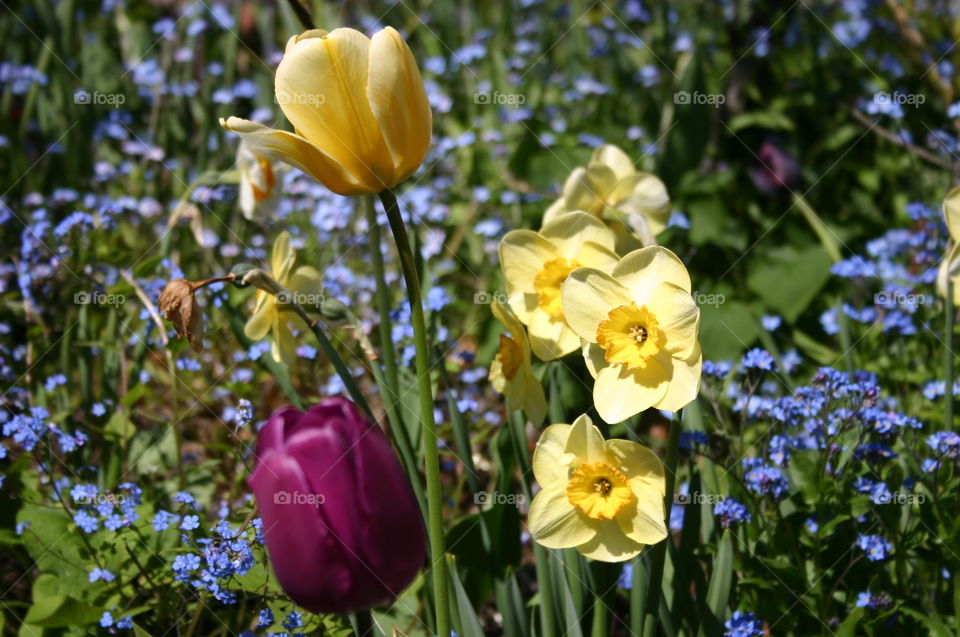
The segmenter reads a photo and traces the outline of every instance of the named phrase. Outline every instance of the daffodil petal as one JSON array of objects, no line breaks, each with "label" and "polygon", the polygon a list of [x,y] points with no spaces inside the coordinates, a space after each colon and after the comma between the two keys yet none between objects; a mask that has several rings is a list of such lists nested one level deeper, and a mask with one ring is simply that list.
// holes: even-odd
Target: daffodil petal
[{"label": "daffodil petal", "polygon": [[950,235],[954,242],[960,242],[960,186],[951,189],[944,200],[942,209],[944,218]]},{"label": "daffodil petal", "polygon": [[[501,241],[499,248],[500,263],[507,283],[508,293],[512,295],[517,292],[536,294],[534,279],[543,268],[545,263],[557,257],[556,248],[552,242],[535,232],[528,230],[514,230],[506,234]],[[512,307],[522,321],[526,322],[525,308]]]},{"label": "daffodil petal", "polygon": [[605,355],[605,350],[597,344],[581,339],[581,348],[587,368],[593,378],[596,378],[600,370],[610,366],[606,360]]},{"label": "daffodil petal", "polygon": [[286,163],[313,177],[337,194],[352,196],[376,191],[357,181],[340,163],[304,137],[287,131],[270,128],[254,122],[235,117],[220,121],[222,127],[239,135],[250,146],[251,150],[270,159]]},{"label": "daffodil petal", "polygon": [[587,518],[574,507],[568,499],[565,487],[545,488],[533,499],[528,516],[528,527],[534,540],[548,548],[571,548],[589,542],[594,536],[596,532],[595,528],[587,522]]},{"label": "daffodil petal", "polygon": [[545,394],[541,382],[529,372],[525,376],[525,390],[523,400],[523,409],[530,422],[535,426],[539,426],[544,420],[546,416],[547,406]]},{"label": "daffodil petal", "polygon": [[545,429],[538,440],[532,459],[532,465],[534,476],[543,489],[552,488],[565,488],[568,481],[568,467],[574,459],[573,455],[568,453],[564,450],[572,426],[567,424],[553,424]]},{"label": "daffodil petal", "polygon": [[633,162],[627,154],[617,146],[609,144],[604,144],[595,149],[590,161],[590,166],[600,165],[605,166],[611,170],[615,176],[617,180],[621,180],[632,175],[636,172],[635,166]]},{"label": "daffodil petal", "polygon": [[691,292],[691,283],[688,271],[679,258],[672,252],[660,246],[651,246],[630,253],[624,256],[613,269],[612,275],[630,290],[631,297],[639,306],[649,302],[657,285],[663,282],[672,283],[689,293]]},{"label": "daffodil petal", "polygon": [[564,448],[565,453],[573,455],[575,464],[601,462],[605,461],[604,450],[604,439],[598,428],[592,422],[588,416],[585,414],[578,417],[571,426]]},{"label": "daffodil petal", "polygon": [[429,148],[432,130],[432,114],[417,64],[410,49],[398,32],[391,27],[387,27],[374,35],[371,41],[369,53],[370,62],[367,94],[374,117],[379,125],[396,167],[395,182],[399,182],[413,174],[421,164]]},{"label": "daffodil petal", "polygon": [[269,304],[266,303],[260,306],[250,318],[245,325],[244,330],[245,335],[250,339],[256,341],[262,339],[269,331],[277,315],[275,304],[271,299]]},{"label": "daffodil petal", "polygon": [[286,323],[282,322],[285,317],[281,316],[279,321],[275,321],[272,325],[272,337],[271,350],[274,360],[289,365],[292,363],[296,355],[296,341]]},{"label": "daffodil petal", "polygon": [[658,493],[653,489],[634,491],[635,498],[617,514],[616,521],[621,531],[631,540],[642,545],[654,544],[666,538],[667,532],[663,495]]},{"label": "daffodil petal", "polygon": [[542,224],[545,225],[561,215],[570,211],[565,198],[564,197],[560,197],[549,206],[544,213],[542,220]]},{"label": "daffodil petal", "polygon": [[652,489],[661,500],[665,494],[665,468],[659,457],[647,447],[633,441],[624,439],[611,439],[604,442],[604,450],[610,464],[624,475],[631,483],[632,489],[641,484],[645,489]]},{"label": "daffodil petal", "polygon": [[589,242],[605,248],[610,251],[614,249],[615,238],[614,233],[599,219],[589,214],[579,211],[574,211],[560,216],[543,227],[540,232],[542,236],[551,241],[556,247],[555,256],[577,261],[584,265],[588,265],[578,259],[583,245]]},{"label": "daffodil petal", "polygon": [[[589,241],[582,244],[576,259],[581,266],[586,267],[591,267],[609,273],[619,260],[619,256],[612,248],[608,248],[598,243]],[[611,234],[615,237],[616,233],[611,230]]]},{"label": "daffodil petal", "polygon": [[[672,411],[676,411],[693,401],[699,392],[702,367],[702,355],[698,346],[692,356],[686,360],[682,360],[675,358],[671,360],[672,370],[667,389],[662,398],[655,403],[656,408]],[[666,356],[661,356],[662,360],[666,361]]]},{"label": "daffodil petal", "polygon": [[580,337],[570,329],[563,318],[554,318],[538,308],[530,314],[530,320],[528,324],[528,334],[531,348],[535,356],[544,361],[554,360],[577,350],[580,345]]},{"label": "daffodil petal", "polygon": [[295,252],[290,242],[291,236],[289,232],[283,231],[276,238],[273,245],[271,257],[271,268],[273,277],[280,282],[286,282],[289,272],[295,260]]},{"label": "daffodil petal", "polygon": [[596,534],[590,541],[575,547],[579,552],[590,559],[606,562],[621,562],[632,558],[639,554],[644,548],[644,544],[639,544],[625,535],[617,521],[612,520],[595,521]]},{"label": "daffodil petal", "polygon": [[648,305],[657,320],[659,328],[665,336],[666,342],[663,349],[678,358],[685,360],[691,357],[698,346],[700,311],[691,294],[671,283],[661,283],[655,289]]},{"label": "daffodil petal", "polygon": [[577,268],[570,273],[563,285],[561,296],[565,320],[572,330],[582,338],[590,342],[597,342],[597,328],[600,322],[607,319],[610,311],[615,308],[631,302],[629,291],[619,282],[610,275],[593,268]]},{"label": "daffodil petal", "polygon": [[647,359],[646,367],[632,371],[621,365],[614,365],[599,371],[594,386],[594,403],[601,418],[606,422],[612,424],[618,423],[655,405],[663,399],[669,384],[669,377],[666,371],[656,358]]}]

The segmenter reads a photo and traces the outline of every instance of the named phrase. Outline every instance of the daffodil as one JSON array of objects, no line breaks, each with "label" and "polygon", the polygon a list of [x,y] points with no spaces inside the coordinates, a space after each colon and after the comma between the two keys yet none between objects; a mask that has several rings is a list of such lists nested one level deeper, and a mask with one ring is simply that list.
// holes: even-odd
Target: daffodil
[{"label": "daffodil", "polygon": [[662,541],[667,535],[664,504],[665,477],[663,464],[653,452],[638,443],[621,439],[606,440],[585,414],[571,424],[556,424],[546,428],[538,442],[533,458],[533,471],[541,489],[532,502],[528,517],[528,525],[533,539],[548,548],[575,548],[588,558],[608,562],[620,562],[636,556],[646,546]]},{"label": "daffodil", "polygon": [[609,274],[595,268],[578,268],[569,275],[562,288],[562,304],[565,317],[572,330],[583,339],[583,352],[589,371],[596,378],[593,392],[595,405],[601,418],[608,423],[618,423],[650,407],[674,411],[693,401],[699,390],[702,360],[698,339],[700,312],[692,297],[689,274],[678,257],[665,248],[654,246],[631,252],[621,259]]},{"label": "daffodil", "polygon": [[581,266],[588,266],[609,272],[619,259],[614,251],[615,235],[600,221],[585,212],[573,212],[561,216],[544,226],[539,233],[529,230],[517,230],[507,233],[502,240],[499,249],[501,266],[505,277],[510,306],[527,328],[532,352],[542,360],[553,360],[574,351],[580,347],[580,338],[566,323],[560,296],[561,286],[570,272]]},{"label": "daffodil", "polygon": [[278,181],[279,174],[274,162],[265,156],[256,154],[245,141],[240,142],[237,154],[237,163],[240,181],[239,186],[239,203],[244,216],[251,220],[256,212],[270,214],[275,210],[281,198],[282,190],[279,186]]},{"label": "daffodil", "polygon": [[514,314],[498,300],[494,300],[492,307],[494,315],[507,329],[509,334],[501,334],[499,338],[499,350],[490,368],[489,379],[496,390],[505,396],[508,408],[512,410],[523,409],[530,421],[535,425],[540,425],[546,415],[546,399],[541,383],[532,373],[530,347],[524,327]]},{"label": "daffodil", "polygon": [[285,231],[278,236],[273,245],[271,259],[271,274],[273,279],[291,293],[293,299],[278,299],[277,295],[258,290],[254,313],[245,325],[244,334],[252,340],[260,340],[270,332],[272,343],[272,355],[276,361],[290,364],[295,358],[296,341],[289,326],[289,321],[295,321],[303,328],[307,327],[302,320],[292,312],[281,311],[280,301],[294,301],[307,309],[320,310],[322,303],[322,280],[318,271],[310,266],[301,266],[294,269],[295,252],[290,242],[291,235]]},{"label": "daffodil", "polygon": [[413,174],[425,157],[431,140],[432,118],[421,76],[412,52],[396,30],[387,27],[370,38],[355,29],[310,30],[289,39],[275,78],[275,94],[280,107],[295,129],[295,133],[270,128],[251,121],[233,117],[220,121],[223,127],[240,135],[255,153],[285,162],[308,173],[336,193],[350,195],[379,192],[395,185]]},{"label": "daffodil", "polygon": [[960,187],[955,187],[948,194],[943,204],[942,211],[950,236],[950,242],[946,254],[939,267],[936,283],[938,293],[946,298],[948,281],[953,287],[953,301],[954,305],[960,305]]},{"label": "daffodil", "polygon": [[[612,223],[618,234],[619,246],[629,244],[638,247],[653,243],[653,237],[665,229],[671,212],[670,200],[665,184],[654,175],[637,170],[628,155],[616,146],[607,144],[596,148],[587,166],[576,168],[567,179],[563,187],[562,196],[549,207],[544,216],[544,224],[569,211],[581,210]],[[640,241],[630,241],[632,233],[638,235]]]}]

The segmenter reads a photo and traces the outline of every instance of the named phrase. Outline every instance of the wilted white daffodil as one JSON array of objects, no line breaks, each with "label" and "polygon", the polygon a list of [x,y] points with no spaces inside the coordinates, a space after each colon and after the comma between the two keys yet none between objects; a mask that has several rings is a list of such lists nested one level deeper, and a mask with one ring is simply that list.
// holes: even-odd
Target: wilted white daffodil
[{"label": "wilted white daffodil", "polygon": [[[567,179],[563,187],[562,196],[547,209],[543,220],[545,224],[569,211],[581,210],[613,224],[619,239],[618,248],[622,250],[624,246],[638,247],[655,243],[653,237],[665,229],[671,213],[670,199],[665,184],[655,175],[637,170],[628,155],[614,145],[606,144],[596,148],[587,166],[576,168]],[[636,234],[638,238],[632,238],[630,234]]]},{"label": "wilted white daffodil", "polygon": [[245,141],[241,140],[237,153],[237,163],[240,181],[239,186],[239,205],[246,219],[252,219],[257,212],[268,215],[275,211],[283,193],[279,182],[281,166],[275,165],[273,161],[265,156],[256,154]]},{"label": "wilted white daffodil", "polygon": [[252,340],[260,340],[270,332],[272,343],[271,351],[275,360],[289,365],[295,359],[296,342],[288,323],[293,320],[302,330],[309,327],[294,312],[282,311],[279,306],[281,301],[294,301],[306,309],[320,311],[322,304],[322,279],[320,273],[312,266],[300,266],[294,270],[295,251],[291,245],[291,235],[285,231],[278,236],[273,245],[271,259],[271,277],[292,294],[293,299],[278,299],[277,295],[258,289],[256,306],[253,314],[245,325],[244,334]]},{"label": "wilted white daffodil", "polygon": [[610,274],[594,268],[578,268],[570,274],[563,286],[562,299],[564,314],[570,327],[584,340],[583,350],[588,369],[595,378],[594,403],[601,418],[608,423],[618,423],[650,407],[675,411],[692,401],[699,391],[702,357],[698,341],[700,312],[692,297],[690,276],[678,257],[664,247],[652,246],[629,253],[617,263]]},{"label": "wilted white daffodil", "polygon": [[240,135],[255,152],[287,163],[304,171],[338,194],[351,195],[380,192],[397,184],[415,172],[425,157],[431,140],[432,116],[417,64],[410,49],[396,30],[388,26],[370,38],[355,29],[310,30],[289,39],[275,78],[275,94],[280,107],[295,129],[294,133],[270,128],[235,116],[221,121],[223,127]]},{"label": "wilted white daffodil", "polygon": [[527,326],[530,343],[533,353],[542,360],[553,360],[580,348],[580,338],[566,323],[560,297],[561,286],[570,272],[578,267],[588,266],[609,272],[619,259],[614,251],[615,237],[613,231],[595,217],[583,212],[572,212],[558,217],[536,232],[529,230],[515,230],[506,234],[501,241],[499,249],[501,267],[505,276],[509,303],[519,320]]},{"label": "wilted white daffodil", "polygon": [[947,248],[947,252],[939,267],[936,282],[938,294],[946,298],[948,282],[952,283],[953,288],[952,293],[954,305],[960,305],[960,187],[955,187],[948,194],[943,203],[942,212],[951,238]]},{"label": "wilted white daffodil", "polygon": [[637,442],[620,439],[606,440],[585,414],[571,424],[555,424],[545,429],[537,444],[532,463],[535,478],[542,488],[532,502],[528,517],[528,525],[533,539],[547,548],[575,548],[588,558],[609,562],[620,562],[636,556],[647,545],[658,543],[667,537],[664,501],[666,487],[664,467],[657,455]]},{"label": "wilted white daffodil", "polygon": [[541,383],[531,372],[531,356],[530,347],[524,326],[511,311],[498,300],[494,300],[492,305],[493,315],[507,328],[509,335],[501,334],[499,338],[499,350],[490,368],[489,379],[496,390],[505,396],[508,408],[512,411],[522,408],[530,422],[537,426],[541,424],[546,414],[546,399]]}]

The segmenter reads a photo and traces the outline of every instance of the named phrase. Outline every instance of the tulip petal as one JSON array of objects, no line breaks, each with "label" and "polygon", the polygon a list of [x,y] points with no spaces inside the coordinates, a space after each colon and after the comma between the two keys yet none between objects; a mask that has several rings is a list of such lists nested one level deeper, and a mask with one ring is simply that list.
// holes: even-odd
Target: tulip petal
[{"label": "tulip petal", "polygon": [[399,183],[415,172],[422,162],[429,148],[432,130],[432,114],[418,67],[410,49],[398,32],[391,27],[386,27],[372,37],[369,54],[370,61],[367,93],[369,104],[383,134],[396,168],[395,182]]},{"label": "tulip petal", "polygon": [[571,426],[564,448],[564,452],[573,456],[573,464],[577,465],[587,463],[604,462],[606,459],[604,455],[604,439],[598,428],[594,425],[589,417],[585,414],[578,417]]},{"label": "tulip petal", "polygon": [[630,253],[624,256],[614,268],[612,275],[630,290],[631,297],[639,305],[649,303],[656,286],[663,282],[672,283],[687,292],[691,293],[691,284],[688,271],[679,258],[672,252],[660,246],[651,246]]},{"label": "tulip petal", "polygon": [[686,360],[691,357],[698,346],[698,339],[700,312],[691,294],[671,283],[661,283],[655,289],[648,306],[656,318],[659,328],[665,336],[666,342],[663,349],[678,358]]},{"label": "tulip petal", "polygon": [[669,379],[667,372],[656,358],[650,358],[644,368],[631,371],[622,365],[614,365],[599,371],[594,386],[594,403],[601,418],[609,424],[616,424],[659,403],[668,389]]},{"label": "tulip petal", "polygon": [[597,342],[597,328],[600,322],[607,319],[610,311],[615,308],[631,302],[628,290],[610,275],[593,268],[577,268],[570,273],[563,285],[561,296],[566,322],[577,335],[590,342]]},{"label": "tulip petal", "polygon": [[562,317],[554,318],[538,308],[530,314],[529,326],[528,330],[530,345],[533,352],[540,360],[547,361],[554,360],[577,350],[580,345],[580,337],[570,329]]},{"label": "tulip petal", "polygon": [[286,163],[315,178],[332,191],[340,195],[351,196],[377,191],[359,182],[341,164],[305,138],[291,132],[270,128],[251,121],[235,117],[231,117],[226,120],[220,119],[221,127],[238,134],[250,147],[252,151],[274,160]]},{"label": "tulip petal", "polygon": [[546,428],[540,436],[533,454],[532,465],[534,476],[543,489],[554,488],[565,488],[568,480],[569,465],[574,461],[575,457],[564,450],[572,425],[564,424],[553,424]]},{"label": "tulip petal", "polygon": [[579,211],[575,211],[564,214],[544,225],[540,232],[542,236],[552,242],[556,247],[554,258],[561,257],[571,260],[577,260],[583,265],[588,265],[578,259],[583,245],[588,242],[592,243],[612,251],[614,247],[615,239],[614,233],[601,221],[592,215]]},{"label": "tulip petal", "polygon": [[[666,391],[661,399],[654,404],[658,408],[672,411],[676,411],[693,401],[699,392],[702,366],[702,355],[698,346],[691,358],[686,361],[674,358],[670,361],[672,365],[672,371],[669,383]],[[665,361],[667,356],[658,357]]]},{"label": "tulip petal", "polygon": [[627,537],[621,529],[617,521],[613,520],[600,520],[596,525],[597,531],[595,536],[588,543],[575,547],[579,552],[590,559],[606,562],[621,562],[636,556],[643,550],[644,546]]},{"label": "tulip petal", "polygon": [[276,70],[275,85],[279,105],[297,132],[339,163],[370,191],[378,192],[394,184],[394,164],[368,100],[366,89],[370,62],[370,39],[358,31],[348,28],[339,28],[328,33],[314,29],[289,40],[283,59]]},{"label": "tulip petal", "polygon": [[571,548],[582,544],[591,540],[596,532],[589,519],[571,504],[564,486],[555,488],[545,488],[537,494],[532,503],[528,515],[527,525],[534,540],[548,548]]}]

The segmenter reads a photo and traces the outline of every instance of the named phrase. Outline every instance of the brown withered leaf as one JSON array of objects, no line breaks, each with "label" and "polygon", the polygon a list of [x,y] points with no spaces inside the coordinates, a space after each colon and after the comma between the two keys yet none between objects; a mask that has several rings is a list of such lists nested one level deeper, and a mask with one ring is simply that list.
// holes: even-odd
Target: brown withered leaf
[{"label": "brown withered leaf", "polygon": [[186,338],[196,352],[202,351],[203,323],[203,314],[198,306],[195,296],[195,291],[205,282],[193,282],[180,278],[169,281],[160,294],[158,310],[173,322],[178,337]]}]

